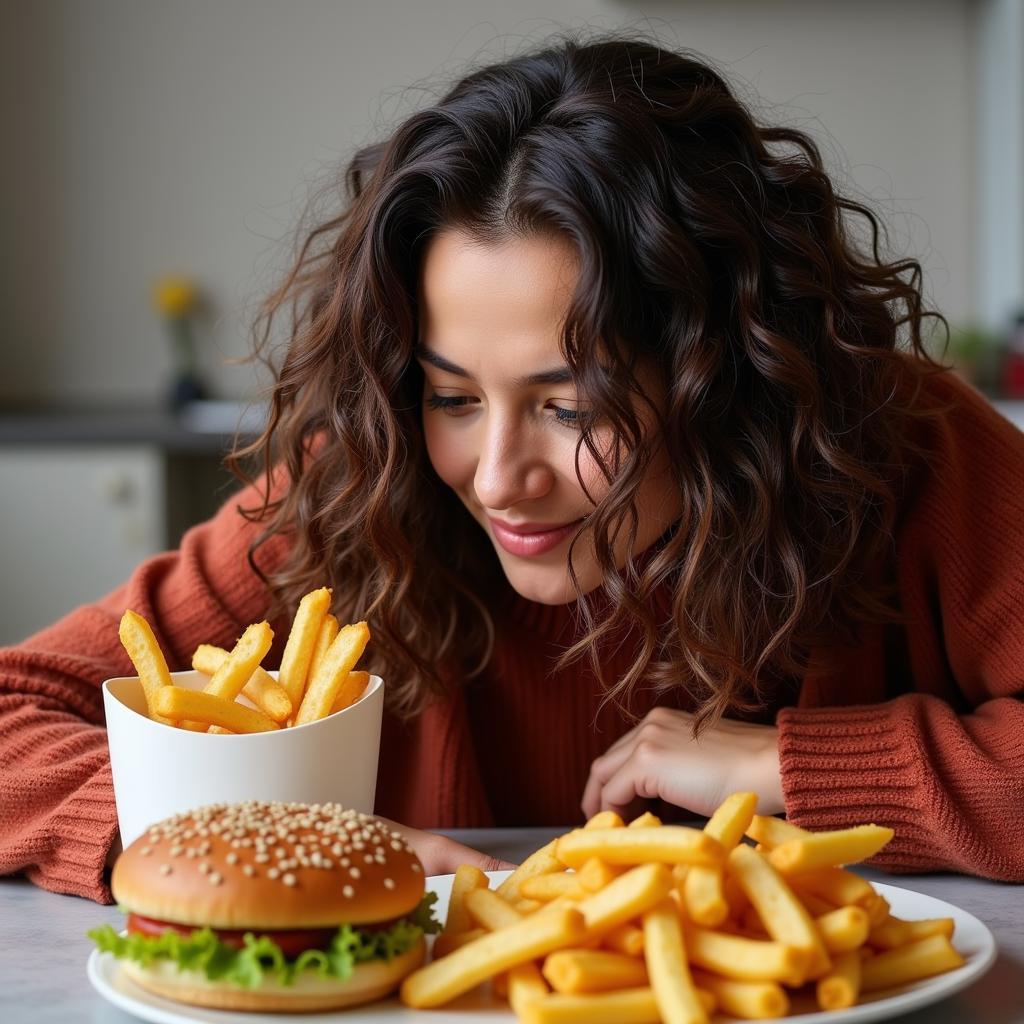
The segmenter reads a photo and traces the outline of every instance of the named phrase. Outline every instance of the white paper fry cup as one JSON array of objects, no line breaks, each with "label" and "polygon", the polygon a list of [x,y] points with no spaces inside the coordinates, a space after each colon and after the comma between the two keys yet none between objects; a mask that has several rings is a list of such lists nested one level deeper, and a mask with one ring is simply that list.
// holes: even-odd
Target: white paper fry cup
[{"label": "white paper fry cup", "polygon": [[[373,813],[383,707],[384,686],[381,677],[372,674],[362,697],[347,708],[316,721],[274,731],[241,735],[199,733],[156,722],[146,716],[143,689],[137,676],[108,679],[102,686],[115,798],[122,844],[126,846],[151,825],[171,815],[211,803],[251,800],[317,803],[335,802],[364,813]],[[170,673],[174,684],[200,691],[209,677],[196,671]],[[253,706],[243,695],[238,701]]]}]

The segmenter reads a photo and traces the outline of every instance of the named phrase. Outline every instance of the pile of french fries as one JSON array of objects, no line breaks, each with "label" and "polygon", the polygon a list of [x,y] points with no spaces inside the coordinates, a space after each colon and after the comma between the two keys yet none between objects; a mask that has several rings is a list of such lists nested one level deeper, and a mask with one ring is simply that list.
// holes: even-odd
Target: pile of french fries
[{"label": "pile of french fries", "polygon": [[432,961],[403,980],[401,1001],[414,1008],[437,1008],[487,980],[524,1024],[705,1024],[716,1011],[741,1018],[766,1019],[789,1014],[791,991],[807,986],[822,1011],[849,1007],[868,994],[953,969],[965,962],[951,942],[953,919],[903,920],[891,915],[887,902],[866,880],[842,867],[876,854],[892,837],[893,830],[869,824],[837,831],[811,832],[776,818],[756,815],[756,794],[739,792],[725,799],[702,830],[664,824],[648,813],[626,825],[616,813],[606,810],[534,853],[493,891],[481,870],[463,864],[454,877],[445,927],[435,940]]},{"label": "pile of french fries", "polygon": [[[369,672],[354,669],[371,636],[366,621],[342,625],[329,611],[332,590],[326,587],[307,593],[300,601],[287,639],[277,681],[260,665],[271,648],[274,634],[266,620],[248,626],[231,651],[202,643],[192,656],[192,668],[210,677],[202,691],[173,685],[167,664],[149,623],[133,610],[126,610],[120,622],[119,637],[138,674],[145,697],[148,716],[157,722],[194,731],[235,734],[262,732],[311,722],[348,707],[362,696],[369,681]],[[252,707],[238,701],[239,694],[250,700]]]}]

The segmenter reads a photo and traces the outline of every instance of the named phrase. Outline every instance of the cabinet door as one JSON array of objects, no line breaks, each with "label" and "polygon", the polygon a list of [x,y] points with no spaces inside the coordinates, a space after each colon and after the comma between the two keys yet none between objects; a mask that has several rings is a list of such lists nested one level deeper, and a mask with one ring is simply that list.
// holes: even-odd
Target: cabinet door
[{"label": "cabinet door", "polygon": [[162,452],[152,446],[29,446],[0,448],[0,644],[14,643],[53,622],[72,609],[105,594],[126,579],[138,562],[163,548],[165,492]]}]

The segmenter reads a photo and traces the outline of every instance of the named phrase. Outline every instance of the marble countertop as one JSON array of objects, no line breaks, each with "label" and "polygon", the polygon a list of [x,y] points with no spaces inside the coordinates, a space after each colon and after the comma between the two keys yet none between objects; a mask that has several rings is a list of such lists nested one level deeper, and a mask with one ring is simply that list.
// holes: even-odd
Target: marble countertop
[{"label": "marble countertop", "polygon": [[[106,922],[119,926],[124,918],[114,906],[101,906],[80,898],[50,894],[19,878],[0,878],[0,1020],[6,1024],[68,1024],[85,1021],[94,1024],[132,1024],[135,1018],[103,1000],[91,987],[86,975],[86,964],[92,945],[85,933],[90,928]],[[864,877],[929,894],[965,909],[983,921],[994,932],[1000,951],[993,968],[976,984],[944,1001],[899,1018],[909,1024],[1024,1024],[1024,887],[950,874],[895,876],[863,869]],[[446,830],[453,839],[515,863],[565,829]]]}]

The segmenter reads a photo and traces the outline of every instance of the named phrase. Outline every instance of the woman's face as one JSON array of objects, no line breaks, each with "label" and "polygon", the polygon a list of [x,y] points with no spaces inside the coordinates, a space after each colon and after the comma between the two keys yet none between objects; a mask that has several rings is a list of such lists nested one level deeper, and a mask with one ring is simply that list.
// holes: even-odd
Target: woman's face
[{"label": "woman's face", "polygon": [[[511,586],[524,597],[545,604],[564,604],[577,598],[568,573],[568,551],[573,535],[584,530],[573,551],[573,563],[584,594],[599,586],[602,578],[586,525],[580,522],[594,507],[576,478],[575,455],[580,433],[577,418],[588,412],[574,388],[558,344],[577,272],[573,251],[567,242],[551,237],[516,238],[491,246],[481,245],[462,232],[450,230],[435,235],[426,250],[420,282],[421,337],[416,355],[425,375],[423,418],[428,453],[436,473],[454,491],[491,540]],[[635,551],[646,549],[679,516],[681,506],[660,444],[638,494],[639,523]],[[580,470],[590,494],[599,501],[609,487],[585,445],[580,451]],[[651,366],[639,368],[637,375],[658,409],[664,403],[664,386]],[[626,564],[626,526],[613,538],[618,568]],[[610,429],[599,424],[593,435],[599,451],[609,451]],[[654,428],[651,411],[641,401],[633,405],[647,430]]]}]

